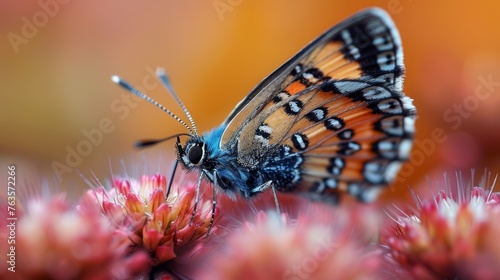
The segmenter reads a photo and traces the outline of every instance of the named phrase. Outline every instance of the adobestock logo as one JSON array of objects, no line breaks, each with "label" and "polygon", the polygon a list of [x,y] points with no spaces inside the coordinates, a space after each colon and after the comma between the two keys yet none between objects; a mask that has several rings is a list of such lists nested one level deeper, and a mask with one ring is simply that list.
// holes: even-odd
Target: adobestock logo
[{"label": "adobestock logo", "polygon": [[331,235],[327,235],[320,239],[312,254],[308,257],[304,258],[300,264],[293,265],[292,267],[286,270],[281,280],[300,280],[309,279],[311,274],[318,269],[321,262],[328,260],[333,253],[336,247],[334,243],[331,239]]},{"label": "adobestock logo", "polygon": [[15,53],[19,53],[19,46],[22,44],[27,44],[29,40],[35,37],[38,33],[39,29],[47,25],[50,19],[56,16],[60,10],[61,5],[67,4],[71,0],[41,0],[37,3],[41,9],[33,14],[30,18],[26,17],[21,18],[22,25],[20,33],[10,32],[7,34],[7,38],[9,41]]},{"label": "adobestock logo", "polygon": [[[117,128],[117,121],[122,121],[128,118],[131,114],[132,110],[138,107],[139,102],[143,102],[143,99],[127,92],[123,92],[111,102],[109,108],[113,116],[101,118],[96,127],[89,129],[81,129],[82,139],[75,144],[65,146],[65,153],[64,160],[57,161],[53,161],[51,166],[60,183],[63,179],[64,174],[73,172],[85,159],[91,155],[93,151],[105,141],[106,136],[112,133]],[[154,78],[157,76],[153,67],[148,66],[144,69],[147,73],[142,80],[142,84],[136,87],[139,91],[144,92],[150,91],[156,89],[159,85],[158,81]]]},{"label": "adobestock logo", "polygon": [[[446,123],[451,125],[451,130],[456,131],[463,125],[464,121],[471,117],[473,113],[479,110],[480,105],[494,94],[498,94],[497,90],[500,86],[500,81],[495,81],[491,73],[487,77],[481,76],[478,77],[478,83],[475,88],[473,93],[467,96],[459,103],[454,103],[447,109],[443,113],[443,121]],[[402,183],[413,174],[416,168],[424,164],[427,158],[434,154],[439,145],[445,143],[448,138],[446,130],[440,127],[435,127],[431,132],[431,136],[424,139],[416,139],[414,145],[413,151],[408,163],[403,165],[396,178],[397,182]]]},{"label": "adobestock logo", "polygon": [[[401,13],[404,9],[405,4],[412,1],[413,0],[389,0],[387,4],[387,9],[391,14],[395,14],[396,15]],[[403,3],[404,2],[406,3]]]},{"label": "adobestock logo", "polygon": [[224,14],[228,12],[231,12],[244,1],[241,0],[216,0],[212,2],[214,8],[221,22],[222,21],[224,20]]},{"label": "adobestock logo", "polygon": [[95,147],[99,146],[103,141],[104,135],[110,133],[114,131],[116,127],[110,118],[104,118],[99,122],[99,126],[100,127],[88,130],[84,129],[81,132],[85,138],[81,140],[77,143],[75,147],[68,145],[65,148],[67,153],[65,159],[65,164],[61,163],[57,161],[52,162],[52,167],[59,181],[62,181],[62,177],[64,173],[72,172],[75,167],[79,166],[82,162],[84,157],[86,157],[90,155]]}]

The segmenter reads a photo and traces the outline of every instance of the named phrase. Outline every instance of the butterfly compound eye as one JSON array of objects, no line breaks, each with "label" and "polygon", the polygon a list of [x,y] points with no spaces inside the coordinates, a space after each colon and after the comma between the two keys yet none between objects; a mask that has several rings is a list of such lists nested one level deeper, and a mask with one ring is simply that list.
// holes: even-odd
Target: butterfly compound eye
[{"label": "butterfly compound eye", "polygon": [[196,165],[199,163],[203,156],[204,152],[204,147],[202,146],[195,145],[191,147],[188,152],[188,157],[191,163],[195,165]]}]

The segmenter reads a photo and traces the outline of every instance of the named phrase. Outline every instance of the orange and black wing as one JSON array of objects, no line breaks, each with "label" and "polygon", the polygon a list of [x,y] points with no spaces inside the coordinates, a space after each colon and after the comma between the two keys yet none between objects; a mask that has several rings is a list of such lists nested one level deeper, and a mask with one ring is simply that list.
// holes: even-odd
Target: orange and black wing
[{"label": "orange and black wing", "polygon": [[370,9],[355,15],[329,30],[311,43],[267,78],[248,95],[228,117],[220,145],[221,149],[237,149],[239,164],[250,169],[258,169],[268,154],[283,146],[290,147],[292,152],[301,156],[299,180],[292,186],[276,186],[279,190],[304,192],[320,200],[330,200],[345,191],[365,201],[373,199],[380,188],[388,184],[395,176],[401,164],[408,156],[411,147],[414,130],[415,109],[411,99],[402,94],[402,87],[404,70],[402,49],[398,32],[388,15],[380,9]]}]

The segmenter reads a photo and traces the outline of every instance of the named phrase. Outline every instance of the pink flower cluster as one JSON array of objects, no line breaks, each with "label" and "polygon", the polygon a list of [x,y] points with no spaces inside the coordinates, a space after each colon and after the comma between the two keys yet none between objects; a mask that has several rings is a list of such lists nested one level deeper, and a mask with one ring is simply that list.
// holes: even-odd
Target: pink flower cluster
[{"label": "pink flower cluster", "polygon": [[[416,198],[417,204],[413,210],[404,211],[399,208],[388,217],[377,205],[343,204],[337,207],[312,202],[297,196],[280,195],[281,215],[277,214],[274,204],[260,205],[252,200],[230,201],[219,195],[215,218],[212,222],[212,196],[201,194],[195,212],[196,185],[187,179],[184,184],[175,183],[168,196],[166,178],[159,174],[137,179],[114,178],[108,188],[99,185],[85,193],[76,206],[72,207],[62,195],[44,201],[39,199],[28,200],[19,218],[17,241],[18,269],[12,274],[0,273],[0,277],[14,279],[291,279],[500,279],[500,243],[496,241],[500,235],[500,194],[479,187],[469,188],[461,187],[456,195],[444,190],[429,199]],[[272,192],[267,192],[256,200],[273,201]]]},{"label": "pink flower cluster", "polygon": [[376,253],[378,248],[369,245],[370,241],[367,235],[375,238],[375,228],[368,228],[368,222],[366,218],[372,216],[366,211],[364,217],[353,215],[326,207],[311,207],[308,214],[303,207],[299,215],[293,219],[287,214],[278,215],[274,212],[258,212],[252,221],[244,221],[240,228],[233,231],[224,239],[225,243],[219,245],[214,249],[207,266],[197,275],[196,279],[303,279],[377,279],[377,271],[380,267],[381,263]]},{"label": "pink flower cluster", "polygon": [[[109,279],[113,277],[113,273],[119,268],[120,257],[124,254],[126,248],[114,234],[108,220],[104,216],[79,211],[69,206],[64,196],[60,195],[48,201],[32,200],[28,203],[23,215],[19,218],[16,237],[16,252],[17,258],[16,273],[2,271],[4,279]],[[3,242],[2,247],[7,245]]]},{"label": "pink flower cluster", "polygon": [[417,203],[418,209],[395,218],[390,228],[383,231],[381,243],[387,246],[390,256],[408,273],[416,279],[499,279],[500,273],[500,246],[497,241],[500,234],[500,194],[475,186],[468,194],[462,188],[457,191],[458,198],[453,198],[449,192],[441,191],[432,199],[422,201]]},{"label": "pink flower cluster", "polygon": [[175,185],[167,197],[167,185],[166,178],[160,174],[150,176],[142,176],[139,181],[120,178],[114,178],[112,189],[108,191],[102,187],[88,191],[81,200],[79,209],[90,212],[101,212],[110,221],[114,228],[115,235],[124,242],[127,249],[127,258],[134,269],[127,271],[122,271],[120,277],[142,275],[145,271],[149,271],[168,262],[176,257],[179,251],[186,246],[191,246],[194,241],[201,239],[207,234],[212,215],[212,201],[202,197],[194,212],[196,188],[195,184],[188,183],[179,188]]}]

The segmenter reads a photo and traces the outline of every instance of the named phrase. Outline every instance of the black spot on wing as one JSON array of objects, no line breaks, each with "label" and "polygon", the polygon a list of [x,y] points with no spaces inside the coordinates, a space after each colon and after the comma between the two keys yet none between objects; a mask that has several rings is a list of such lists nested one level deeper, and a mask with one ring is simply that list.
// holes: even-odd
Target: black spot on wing
[{"label": "black spot on wing", "polygon": [[315,109],[314,109],[305,115],[306,118],[310,121],[315,123],[320,121],[324,120],[328,113],[328,112],[327,108],[323,107],[319,107]]},{"label": "black spot on wing", "polygon": [[345,123],[341,118],[337,117],[331,117],[324,121],[324,123],[325,127],[330,130],[337,131],[341,129],[345,126]]},{"label": "black spot on wing", "polygon": [[289,115],[298,115],[301,111],[304,105],[302,101],[298,99],[296,99],[289,102],[285,105],[284,106],[285,113]]},{"label": "black spot on wing", "polygon": [[309,145],[309,140],[306,135],[300,133],[296,133],[291,136],[292,143],[297,150],[302,151],[306,149]]}]

